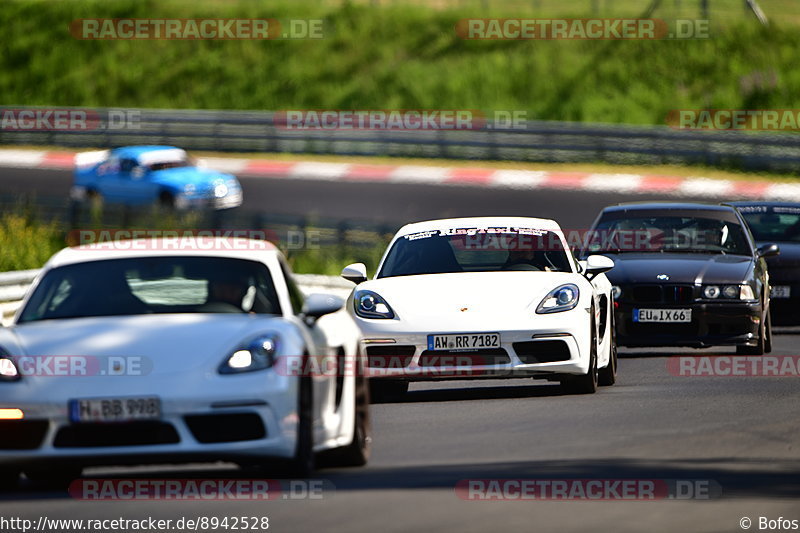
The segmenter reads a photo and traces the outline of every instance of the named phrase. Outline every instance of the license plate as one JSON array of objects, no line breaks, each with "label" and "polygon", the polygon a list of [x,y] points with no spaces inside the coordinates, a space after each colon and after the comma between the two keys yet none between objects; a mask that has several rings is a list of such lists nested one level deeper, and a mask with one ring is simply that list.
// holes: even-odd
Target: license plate
[{"label": "license plate", "polygon": [[633,309],[633,322],[640,322],[673,323],[686,323],[691,322],[692,309]]},{"label": "license plate", "polygon": [[791,291],[791,286],[772,286],[770,289],[770,298],[789,298]]},{"label": "license plate", "polygon": [[105,398],[72,400],[70,404],[70,417],[73,422],[122,422],[161,419],[161,406],[159,397],[129,397],[127,398]]},{"label": "license plate", "polygon": [[469,350],[487,348],[496,348],[500,347],[500,337],[499,333],[470,333],[466,334],[444,334],[428,335],[428,350],[436,351],[441,350]]}]

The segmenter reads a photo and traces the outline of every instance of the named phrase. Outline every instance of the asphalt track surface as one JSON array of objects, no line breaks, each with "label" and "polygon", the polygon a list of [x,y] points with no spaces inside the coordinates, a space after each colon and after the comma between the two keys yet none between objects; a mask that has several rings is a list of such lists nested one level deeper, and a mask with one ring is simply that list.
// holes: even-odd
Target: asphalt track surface
[{"label": "asphalt track surface", "polygon": [[[328,482],[321,499],[199,502],[87,502],[26,482],[18,490],[0,496],[0,517],[115,519],[269,516],[270,531],[621,531],[742,531],[741,518],[752,520],[750,530],[759,531],[759,518],[800,520],[800,390],[797,377],[679,377],[667,369],[670,354],[732,354],[732,349],[667,350],[622,350],[618,383],[589,396],[563,396],[557,385],[531,380],[438,382],[413,385],[404,401],[373,405],[374,447],[372,460],[366,468],[320,470],[314,477]],[[448,186],[423,188],[411,185],[332,183],[243,177],[248,205],[288,213],[305,209],[329,216],[360,216],[390,222],[458,215],[508,214],[553,217],[569,228],[586,227],[604,204],[642,198],[563,191],[524,192]],[[464,501],[454,489],[462,479],[554,479],[696,480],[718,488],[709,499],[637,501]],[[173,467],[108,468],[85,471],[86,478],[213,478],[248,477],[228,464]],[[68,190],[69,177],[61,171],[1,169],[0,192],[38,189],[56,195]],[[776,330],[774,355],[796,355],[800,341],[799,330]]]}]

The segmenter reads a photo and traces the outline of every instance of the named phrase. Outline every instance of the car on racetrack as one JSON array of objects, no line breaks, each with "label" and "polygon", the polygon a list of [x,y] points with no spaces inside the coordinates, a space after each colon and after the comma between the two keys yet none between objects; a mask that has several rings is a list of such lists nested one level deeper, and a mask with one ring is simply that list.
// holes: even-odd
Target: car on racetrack
[{"label": "car on racetrack", "polygon": [[361,262],[345,267],[341,276],[356,283],[346,305],[361,330],[360,352],[366,355],[368,371],[375,395],[387,398],[402,397],[411,381],[469,378],[535,378],[559,381],[569,393],[593,393],[600,384],[612,385],[616,378],[616,351],[613,334],[611,285],[602,273],[614,267],[612,260],[596,255],[581,264],[575,260],[556,221],[515,216],[435,220],[410,224],[400,229],[390,243],[373,280],[368,280],[365,266]]},{"label": "car on racetrack", "polygon": [[181,209],[201,208],[220,209],[234,208],[241,205],[243,197],[241,185],[235,176],[195,165],[183,149],[170,146],[128,146],[115,149],[80,153],[75,156],[74,184],[71,190],[71,197],[76,201],[100,200],[110,203],[134,206],[157,204],[165,207]]},{"label": "car on racetrack", "polygon": [[616,315],[617,341],[620,346],[639,347],[672,346],[706,347],[711,346],[735,346],[738,353],[759,355],[771,351],[771,321],[768,272],[765,258],[777,254],[779,250],[775,244],[756,245],[741,214],[731,206],[694,203],[631,203],[607,207],[601,211],[588,233],[580,257],[602,254],[614,260],[616,267],[607,275],[613,286]]},{"label": "car on racetrack", "polygon": [[215,236],[199,246],[165,247],[162,239],[133,240],[119,250],[97,244],[65,249],[52,256],[38,276],[9,327],[0,331],[0,486],[12,486],[22,470],[32,480],[64,482],[79,476],[83,467],[94,465],[228,460],[265,471],[308,475],[317,459],[326,465],[364,465],[370,453],[369,397],[364,372],[323,371],[333,365],[356,369],[357,329],[346,313],[335,313],[345,302],[340,297],[315,293],[304,299],[280,252],[268,241],[238,240],[234,250]]},{"label": "car on racetrack", "polygon": [[743,215],[758,246],[776,242],[780,247],[780,255],[766,257],[770,282],[771,317],[773,324],[783,326],[800,325],[800,203],[760,201],[737,201],[728,203],[738,209]]}]

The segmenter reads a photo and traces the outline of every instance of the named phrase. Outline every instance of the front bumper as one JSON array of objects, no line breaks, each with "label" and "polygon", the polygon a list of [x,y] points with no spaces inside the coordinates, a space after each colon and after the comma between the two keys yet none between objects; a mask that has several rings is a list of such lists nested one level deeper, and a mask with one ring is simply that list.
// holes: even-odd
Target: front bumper
[{"label": "front bumper", "polygon": [[[615,316],[617,327],[617,344],[621,346],[635,347],[685,346],[698,348],[716,346],[755,345],[758,340],[762,311],[761,302],[750,302],[732,301],[728,302],[693,302],[678,304],[638,304],[619,302],[615,303]],[[633,321],[633,309],[692,309],[692,322],[682,323],[638,323]]]},{"label": "front bumper", "polygon": [[[566,374],[578,375],[587,374],[589,363],[589,314],[584,309],[576,309],[571,320],[565,316],[550,316],[536,317],[541,327],[504,329],[485,324],[446,331],[408,331],[398,321],[358,319],[363,333],[359,351],[367,356],[367,372],[371,379],[389,379],[411,381],[487,378],[506,378],[529,377],[554,380]],[[429,350],[428,336],[435,334],[466,334],[489,333],[500,333],[500,348],[437,350]],[[587,318],[583,320],[576,319],[582,315]]]},{"label": "front bumper", "polygon": [[[145,386],[138,380],[129,379],[114,386],[115,378],[108,378],[97,386],[87,386],[79,381],[93,378],[47,378],[71,382],[68,388],[60,385],[58,393],[42,394],[46,385],[31,387],[24,377],[20,382],[0,384],[0,407],[21,409],[25,414],[24,420],[0,420],[0,465],[23,469],[28,465],[39,465],[55,462],[82,466],[192,461],[197,460],[228,460],[246,463],[271,458],[287,458],[293,455],[296,443],[296,415],[297,379],[254,372],[252,376],[215,376],[216,387],[180,387],[162,380],[152,380]],[[75,423],[70,419],[69,400],[83,398],[124,398],[139,396],[160,396],[162,416],[155,421],[119,423]]]}]

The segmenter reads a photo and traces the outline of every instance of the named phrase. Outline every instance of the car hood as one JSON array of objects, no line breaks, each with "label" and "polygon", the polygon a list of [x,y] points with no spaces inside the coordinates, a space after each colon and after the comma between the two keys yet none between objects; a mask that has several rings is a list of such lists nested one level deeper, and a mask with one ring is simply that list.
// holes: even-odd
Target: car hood
[{"label": "car hood", "polygon": [[239,314],[159,314],[131,316],[94,317],[40,321],[20,324],[0,331],[0,345],[14,355],[43,356],[136,357],[140,359],[143,372],[155,375],[189,371],[200,368],[215,369],[242,342],[260,333],[281,328],[282,318]]},{"label": "car hood", "polygon": [[[691,284],[714,283],[736,283],[750,279],[754,265],[751,257],[734,255],[690,254],[644,254],[627,253],[623,254],[608,254],[615,262],[615,267],[606,274],[612,284],[641,283],[682,283]],[[669,276],[669,280],[659,279],[660,274]]]},{"label": "car hood", "polygon": [[151,171],[150,178],[153,182],[182,189],[185,185],[193,185],[197,192],[210,192],[219,181],[224,182],[229,188],[234,187],[239,188],[238,180],[232,175],[209,169],[196,167],[178,167],[154,171]]},{"label": "car hood", "polygon": [[357,289],[374,291],[386,300],[400,319],[412,317],[417,322],[440,320],[446,316],[467,317],[476,314],[498,316],[504,314],[516,314],[526,310],[532,313],[548,292],[561,285],[576,282],[577,275],[572,273],[555,273],[514,271],[510,272],[493,272],[419,275],[384,278],[362,283]]}]

